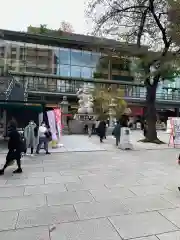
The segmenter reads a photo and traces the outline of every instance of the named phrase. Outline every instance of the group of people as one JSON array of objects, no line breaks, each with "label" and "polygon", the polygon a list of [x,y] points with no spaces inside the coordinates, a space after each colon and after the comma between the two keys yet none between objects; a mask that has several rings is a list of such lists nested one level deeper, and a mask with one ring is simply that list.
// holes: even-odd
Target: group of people
[{"label": "group of people", "polygon": [[12,121],[9,126],[8,131],[8,138],[9,136],[8,145],[8,152],[6,157],[6,161],[2,169],[0,169],[0,175],[3,175],[6,168],[11,165],[16,159],[17,165],[18,168],[12,173],[22,173],[21,161],[22,155],[23,154],[27,154],[29,147],[30,149],[30,154],[33,155],[35,148],[36,150],[36,154],[39,154],[39,152],[43,144],[46,154],[50,154],[48,150],[48,144],[52,139],[52,135],[49,128],[46,126],[45,122],[42,122],[40,126],[38,127],[32,119],[27,126],[26,126],[22,135],[18,132],[16,123]]},{"label": "group of people", "polygon": [[[120,120],[117,121],[112,133],[114,136],[116,140],[116,144],[118,147],[119,141],[120,143],[121,127],[128,127],[128,123],[129,119],[128,116],[124,115],[125,116],[122,116]],[[96,120],[95,127],[95,131],[97,135],[98,135],[100,139],[100,143],[103,143],[103,139],[106,139],[106,134],[107,128],[109,125],[109,121],[101,120]],[[88,129],[88,134],[90,138],[92,134],[92,124],[95,124],[90,121],[89,125],[88,123],[87,125]]]}]

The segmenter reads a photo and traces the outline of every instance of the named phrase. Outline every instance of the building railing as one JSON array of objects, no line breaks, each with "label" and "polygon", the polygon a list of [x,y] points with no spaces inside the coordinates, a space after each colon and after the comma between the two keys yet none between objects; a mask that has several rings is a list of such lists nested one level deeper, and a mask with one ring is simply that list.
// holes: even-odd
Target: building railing
[{"label": "building railing", "polygon": [[[129,83],[117,81],[112,81],[100,79],[90,79],[88,80],[82,79],[58,78],[57,76],[49,75],[45,76],[41,75],[17,75],[17,74],[13,76],[20,82],[21,82],[24,87],[28,93],[33,92],[42,92],[46,94],[66,94],[76,95],[78,89],[83,87],[84,84],[88,84],[92,89],[100,87],[108,88],[110,87],[122,89],[121,93],[123,98],[129,100],[133,99],[141,101],[145,101],[146,97],[146,88],[141,84]],[[174,102],[172,101],[180,102],[180,89],[162,89],[162,93],[157,91],[156,97],[158,101],[164,100]]]}]

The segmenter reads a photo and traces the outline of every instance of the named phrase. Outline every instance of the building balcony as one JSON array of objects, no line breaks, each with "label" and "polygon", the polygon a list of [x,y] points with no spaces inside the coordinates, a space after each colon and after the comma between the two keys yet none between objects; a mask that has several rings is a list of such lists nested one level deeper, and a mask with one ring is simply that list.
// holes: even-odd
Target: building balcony
[{"label": "building balcony", "polygon": [[[146,100],[146,88],[142,84],[138,84],[126,82],[118,81],[112,81],[101,79],[81,79],[63,78],[53,75],[35,74],[37,75],[21,74],[11,74],[20,81],[27,93],[32,94],[49,96],[47,95],[57,95],[61,96],[63,95],[76,97],[76,94],[79,88],[82,88],[86,84],[92,88],[90,89],[103,87],[106,88],[112,87],[121,89],[121,94],[122,98],[128,102],[133,103],[139,103],[144,104]],[[180,89],[176,89],[173,91],[169,91],[168,92],[166,88],[165,91],[157,92],[156,98],[158,103],[170,105],[171,104],[180,105]]]}]

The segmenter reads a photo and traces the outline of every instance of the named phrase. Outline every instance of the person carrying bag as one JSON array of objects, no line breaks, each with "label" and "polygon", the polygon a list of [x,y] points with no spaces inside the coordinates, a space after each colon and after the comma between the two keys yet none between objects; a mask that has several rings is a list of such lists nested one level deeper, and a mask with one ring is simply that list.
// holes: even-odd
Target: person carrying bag
[{"label": "person carrying bag", "polygon": [[18,173],[22,173],[21,162],[21,156],[23,145],[20,134],[17,130],[16,127],[16,125],[12,125],[11,128],[11,132],[9,134],[8,148],[9,150],[6,157],[6,162],[4,166],[0,171],[0,175],[3,175],[6,168],[14,163],[14,160],[16,160],[18,168],[14,171],[13,172],[14,174]]}]

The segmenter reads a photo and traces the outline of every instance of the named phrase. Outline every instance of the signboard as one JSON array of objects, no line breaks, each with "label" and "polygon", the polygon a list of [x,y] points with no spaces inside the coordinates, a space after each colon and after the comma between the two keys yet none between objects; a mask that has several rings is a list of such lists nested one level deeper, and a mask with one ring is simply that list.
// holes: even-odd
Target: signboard
[{"label": "signboard", "polygon": [[130,129],[126,127],[122,127],[121,130],[120,142],[120,146],[119,146],[120,148],[125,150],[128,149],[133,149],[133,147],[131,141],[131,134]]},{"label": "signboard", "polygon": [[169,145],[173,145],[175,147],[178,145],[180,145],[180,118],[176,117],[177,118],[171,118],[170,121],[170,125],[171,125],[170,129],[171,129],[169,141]]},{"label": "signboard", "polygon": [[180,145],[180,118],[176,119],[174,121],[174,144],[176,145]]}]

